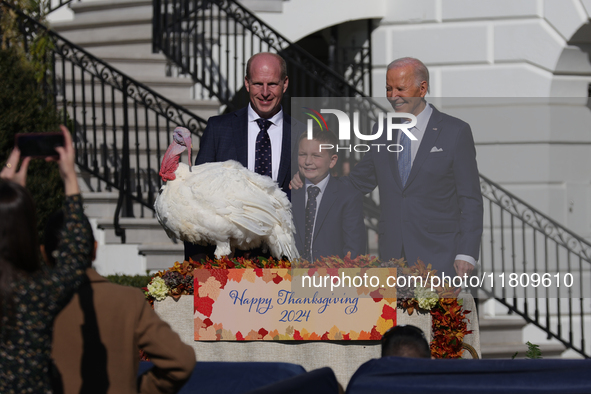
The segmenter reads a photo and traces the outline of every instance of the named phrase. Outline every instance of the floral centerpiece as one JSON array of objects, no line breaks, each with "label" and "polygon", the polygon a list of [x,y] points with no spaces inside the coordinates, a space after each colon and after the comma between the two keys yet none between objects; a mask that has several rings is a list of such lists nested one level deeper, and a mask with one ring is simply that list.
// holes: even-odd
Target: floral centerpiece
[{"label": "floral centerpiece", "polygon": [[[411,280],[405,280],[406,286],[397,288],[397,307],[410,315],[414,313],[430,313],[432,317],[432,330],[431,353],[436,358],[461,358],[463,351],[463,338],[472,332],[467,329],[467,315],[471,311],[463,310],[461,300],[457,299],[454,288],[448,285],[432,289],[423,287]],[[177,298],[183,295],[192,295],[194,279],[193,271],[197,269],[223,269],[246,268],[256,269],[273,268],[292,268],[291,261],[261,258],[225,258],[214,260],[208,259],[198,262],[191,260],[180,263],[176,262],[168,270],[157,272],[144,290],[147,298],[152,304],[154,300],[160,301],[169,296]],[[374,256],[364,255],[353,259],[348,255],[343,258],[334,256],[323,258],[312,263],[306,261],[294,263],[293,268],[364,268],[397,267],[400,276],[413,277],[421,277],[425,280],[436,275],[437,271],[420,261],[409,267],[403,259],[382,262]]]}]

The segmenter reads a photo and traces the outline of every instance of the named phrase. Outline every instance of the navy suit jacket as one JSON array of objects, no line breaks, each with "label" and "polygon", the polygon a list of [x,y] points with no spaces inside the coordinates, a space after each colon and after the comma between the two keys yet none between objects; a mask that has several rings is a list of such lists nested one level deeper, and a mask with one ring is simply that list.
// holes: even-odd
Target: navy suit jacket
[{"label": "navy suit jacket", "polygon": [[[195,161],[195,165],[211,162],[220,162],[230,160],[238,161],[246,168],[248,163],[248,106],[232,113],[211,117],[208,122],[200,141],[200,148]],[[279,187],[290,197],[289,185],[292,175],[291,169],[292,157],[292,147],[296,146],[300,131],[292,133],[292,120],[290,116],[284,113],[283,118],[283,131],[281,157],[277,180]]]},{"label": "navy suit jacket", "polygon": [[[246,168],[248,164],[248,106],[234,112],[209,118],[207,125],[200,140],[200,147],[195,161],[195,165],[211,162],[221,162],[229,160],[239,161]],[[283,131],[281,156],[277,182],[280,188],[291,198],[289,183],[293,175],[291,171],[293,160],[297,159],[297,155],[292,155],[292,147],[297,146],[297,140],[305,127],[298,122],[292,133],[292,118],[284,112],[283,117]],[[198,255],[208,255],[212,257],[215,249],[214,245],[202,246],[185,242],[185,259]]]},{"label": "navy suit jacket", "polygon": [[[483,225],[483,208],[474,142],[470,126],[461,120],[442,113],[434,108],[416,156],[406,184],[403,188],[399,174],[397,156],[382,147],[378,153],[374,146],[351,171],[350,175],[344,179],[363,193],[370,192],[379,185],[381,212],[379,224],[380,256],[383,260],[402,257],[402,250],[411,265],[418,259],[447,275],[456,275],[453,266],[456,254],[464,254],[478,259]],[[386,133],[375,142],[388,145],[396,143],[399,130],[395,130],[392,141],[386,141]]]},{"label": "navy suit jacket", "polygon": [[[335,255],[343,258],[350,250],[352,258],[366,253],[366,232],[363,214],[363,195],[355,189],[331,177],[327,185],[317,210],[312,245],[312,255],[314,259]],[[301,256],[304,252],[305,234],[305,187],[293,191],[292,198],[294,222],[296,228],[295,241]]]}]

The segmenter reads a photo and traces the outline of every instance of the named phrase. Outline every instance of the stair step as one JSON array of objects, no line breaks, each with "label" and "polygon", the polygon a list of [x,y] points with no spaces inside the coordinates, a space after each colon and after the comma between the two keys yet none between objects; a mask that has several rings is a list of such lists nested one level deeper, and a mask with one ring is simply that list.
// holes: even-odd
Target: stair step
[{"label": "stair step", "polygon": [[[103,100],[100,93],[101,87],[97,84],[95,87],[95,103],[96,107],[93,115],[92,106],[92,96],[90,86],[87,87],[85,94],[85,102],[82,101],[81,89],[76,88],[76,101],[68,100],[67,106],[71,108],[75,105],[77,109],[77,117],[81,120],[82,111],[85,111],[88,120],[88,124],[93,124],[89,121],[93,116],[97,116],[97,130],[102,130],[102,124],[105,123],[107,131],[113,131],[113,106],[110,97],[110,87],[106,86],[105,89],[107,97]],[[219,102],[216,100],[196,100],[184,97],[175,100],[169,99],[172,102],[185,109],[191,113],[196,114],[204,120],[219,114]],[[123,118],[122,103],[116,100],[114,107],[115,111],[116,127],[120,125]],[[157,100],[151,107],[160,110],[154,113],[160,113],[161,110],[168,110],[168,103]],[[145,116],[141,115],[138,118],[138,125],[145,128]],[[58,106],[62,105],[63,96],[59,95],[57,99]],[[155,127],[155,123],[151,118],[148,125]],[[190,116],[184,111],[180,111],[184,118]],[[166,123],[161,119],[160,126],[160,131]],[[104,105],[105,119],[102,118],[102,105]],[[143,110],[145,107],[139,105],[138,110]],[[172,105],[169,109],[176,111]]]},{"label": "stair step", "polygon": [[279,13],[283,12],[283,0],[241,0],[241,4],[242,4],[247,8],[252,11],[257,12],[270,12]]},{"label": "stair step", "polygon": [[88,217],[97,218],[109,218],[112,222],[119,195],[119,191],[107,192],[109,191],[101,192],[95,192],[87,191],[82,193],[85,213]]},{"label": "stair step", "polygon": [[102,10],[130,8],[141,6],[152,6],[152,0],[101,0],[99,1],[72,2],[70,5],[71,9],[77,14],[82,14],[87,12],[92,13]]},{"label": "stair step", "polygon": [[139,254],[145,256],[146,260],[146,268],[152,270],[164,270],[173,266],[175,262],[182,262],[184,258],[184,247],[183,243],[179,241],[177,244],[171,243],[145,243],[138,246],[138,250]]},{"label": "stair step", "polygon": [[[111,27],[121,25],[151,24],[153,12],[152,2],[141,0],[136,4],[117,1],[104,1],[82,2],[72,3],[71,10],[75,13],[74,20],[65,22],[57,22],[52,24],[52,28],[61,33],[74,30],[83,30],[89,28]],[[104,5],[110,2],[109,6]]]},{"label": "stair step", "polygon": [[[521,359],[525,358],[525,354],[528,349],[527,345],[519,343],[521,344],[495,345],[481,345],[482,359],[503,358],[512,358],[515,353],[518,352],[516,359]],[[539,346],[543,358],[559,358],[561,354],[565,351],[565,347],[560,344],[543,344]]]},{"label": "stair step", "polygon": [[[130,74],[130,77],[147,86],[169,100],[174,101],[178,99],[189,100],[193,98],[193,91],[195,83],[189,78],[181,78],[167,77],[163,74],[155,76],[153,75],[141,75],[136,78]],[[72,95],[72,85],[70,79],[66,76],[65,83],[60,84],[60,88],[64,88],[68,94]],[[90,90],[90,78],[87,74],[85,78],[88,85],[85,91],[86,101],[90,104],[92,96]],[[80,85],[76,87],[74,92],[77,100],[82,100],[82,89]],[[100,86],[97,81],[95,88],[95,98],[98,102],[100,98]],[[121,96],[120,92],[116,91],[116,97]],[[109,87],[105,85],[105,91],[110,91]],[[76,85],[80,83],[80,79],[76,79]],[[58,104],[61,102],[58,99]]]},{"label": "stair step", "polygon": [[160,53],[152,54],[152,42],[146,40],[146,42],[142,42],[130,44],[105,43],[104,45],[87,47],[85,49],[97,58],[102,59],[105,57],[119,57],[142,58],[151,54],[153,56],[165,56]]},{"label": "stair step", "polygon": [[505,317],[501,318],[493,318],[485,316],[483,317],[479,317],[480,333],[480,341],[482,346],[484,347],[488,345],[495,346],[500,346],[518,344],[522,344],[522,330],[526,323],[523,319],[518,317],[514,318]]},{"label": "stair step", "polygon": [[[172,243],[156,218],[120,218],[119,223],[122,229],[126,229],[126,244],[159,243]],[[102,219],[97,219],[97,228],[104,229],[105,244],[121,244],[121,237],[115,236],[113,218],[104,218]]]},{"label": "stair step", "polygon": [[88,28],[90,29],[70,30],[59,33],[68,40],[76,43],[76,45],[84,47],[91,46],[96,46],[105,43],[113,44],[114,43],[120,44],[141,43],[151,42],[151,38],[152,28],[151,24],[144,24],[132,25],[110,26]]}]

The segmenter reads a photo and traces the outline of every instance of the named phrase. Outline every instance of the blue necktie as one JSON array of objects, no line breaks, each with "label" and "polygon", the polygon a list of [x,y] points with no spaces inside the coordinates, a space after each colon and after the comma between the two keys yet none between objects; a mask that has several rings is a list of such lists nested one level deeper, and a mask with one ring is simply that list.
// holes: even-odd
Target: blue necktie
[{"label": "blue necktie", "polygon": [[303,258],[311,262],[311,246],[314,224],[317,206],[316,198],[320,192],[320,188],[314,186],[310,186],[307,188],[308,200],[306,205],[305,216],[305,237],[304,254]]},{"label": "blue necktie", "polygon": [[408,179],[411,169],[412,164],[411,159],[411,141],[409,137],[405,133],[400,130],[401,135],[400,139],[400,143],[404,149],[399,153],[398,160],[398,166],[400,177],[402,182],[402,186],[404,187]]},{"label": "blue necktie", "polygon": [[272,123],[266,119],[259,118],[256,121],[260,129],[260,131],[257,136],[255,148],[255,173],[272,177],[272,162],[271,143],[269,135],[267,131]]}]

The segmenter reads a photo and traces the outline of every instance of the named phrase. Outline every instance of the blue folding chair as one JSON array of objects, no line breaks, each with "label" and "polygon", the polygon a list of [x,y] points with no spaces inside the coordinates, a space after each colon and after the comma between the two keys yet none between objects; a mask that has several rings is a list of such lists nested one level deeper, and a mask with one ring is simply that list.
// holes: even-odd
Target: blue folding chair
[{"label": "blue folding chair", "polygon": [[309,394],[338,394],[342,392],[342,387],[340,386],[332,369],[328,367],[324,367],[290,378],[263,387],[249,392],[247,394],[298,394],[302,393]]},{"label": "blue folding chair", "polygon": [[346,394],[436,393],[473,394],[502,393],[559,393],[564,394],[591,393],[591,360],[562,360],[556,359],[534,360],[438,360],[391,357],[371,360],[363,365],[355,372],[348,385]]},{"label": "blue folding chair", "polygon": [[[254,389],[258,388],[305,373],[305,369],[301,366],[296,364],[275,362],[197,362],[189,380],[178,393],[181,394],[188,394],[192,393],[207,394],[243,394]],[[140,363],[138,376],[146,372],[153,367],[153,363],[144,361]]]}]

